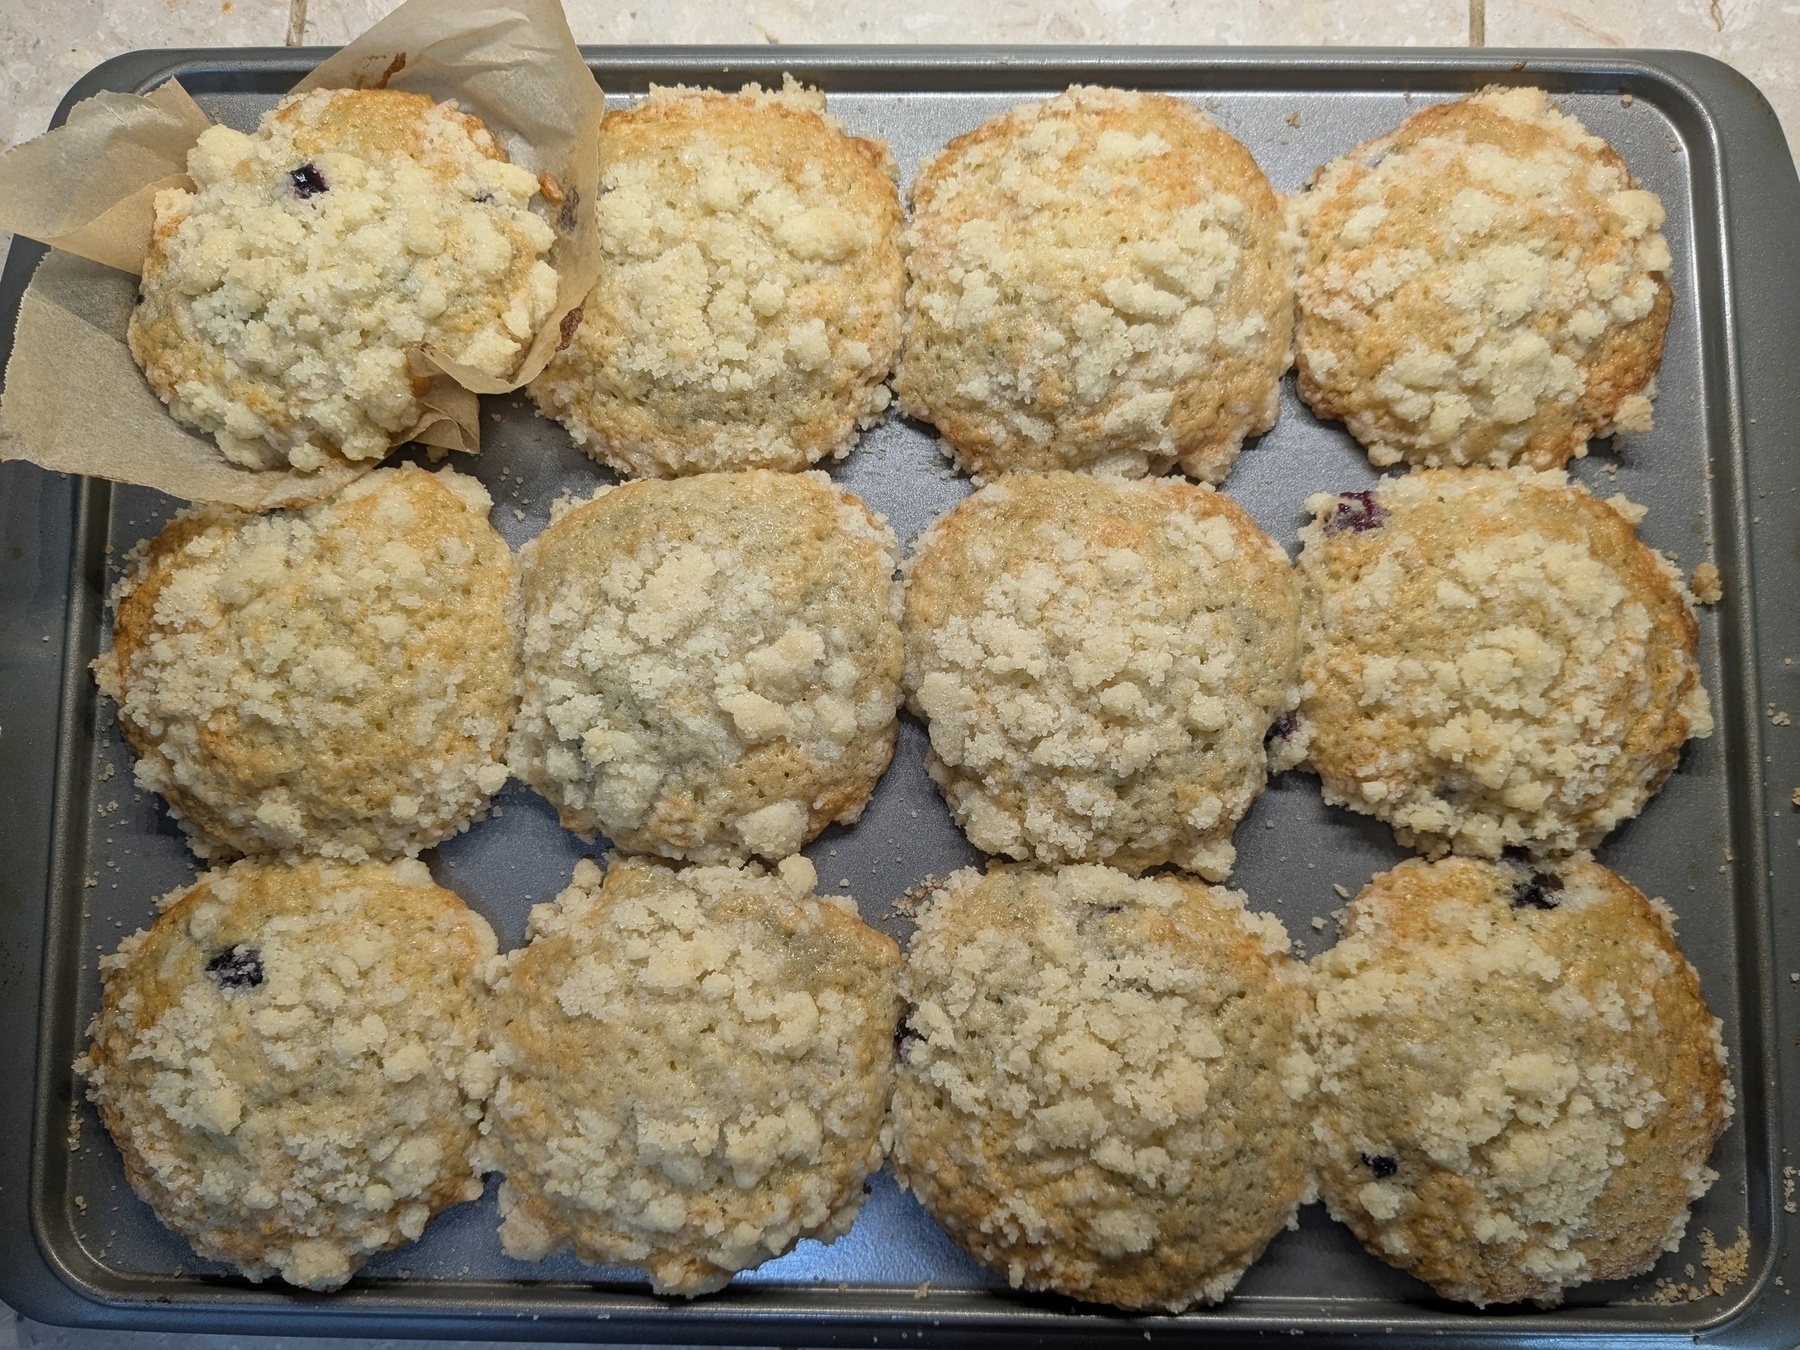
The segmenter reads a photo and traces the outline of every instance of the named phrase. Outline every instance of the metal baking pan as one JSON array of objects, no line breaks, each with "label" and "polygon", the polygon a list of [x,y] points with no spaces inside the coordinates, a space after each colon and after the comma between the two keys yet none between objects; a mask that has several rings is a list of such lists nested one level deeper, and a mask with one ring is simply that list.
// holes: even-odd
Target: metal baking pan
[{"label": "metal baking pan", "polygon": [[[57,1323],[174,1330],[785,1344],[1045,1343],[1251,1340],[1273,1333],[1519,1342],[1569,1337],[1792,1345],[1800,1333],[1788,1144],[1800,1138],[1800,980],[1800,821],[1788,800],[1800,777],[1800,730],[1769,714],[1800,703],[1800,384],[1800,184],[1772,111],[1730,68],[1690,53],[896,48],[588,49],[589,65],[615,99],[660,83],[817,82],[849,126],[887,137],[907,178],[924,154],[1010,104],[1084,81],[1166,90],[1197,100],[1247,144],[1280,190],[1420,105],[1499,81],[1543,84],[1616,147],[1667,206],[1676,295],[1654,432],[1574,466],[1581,481],[1650,505],[1642,535],[1690,567],[1710,557],[1725,575],[1725,602],[1702,614],[1702,660],[1720,721],[1641,816],[1606,842],[1601,858],[1672,907],[1729,1047],[1739,1112],[1712,1160],[1722,1177],[1695,1210],[1686,1245],[1641,1280],[1580,1288],[1557,1310],[1469,1311],[1378,1262],[1312,1205],[1220,1307],[1149,1319],[1013,1292],[959,1253],[884,1173],[851,1234],[828,1248],[811,1243],[697,1302],[656,1299],[636,1272],[510,1261],[499,1249],[493,1196],[447,1213],[415,1245],[375,1258],[348,1288],[329,1297],[251,1283],[195,1257],[134,1196],[69,1067],[98,998],[97,957],[151,917],[153,897],[192,878],[195,866],[157,800],[136,790],[113,717],[86,673],[108,619],[102,600],[124,553],[177,505],[151,492],[0,465],[0,811],[7,839],[0,895],[0,1298],[31,1317]],[[1324,806],[1314,779],[1291,773],[1273,783],[1239,829],[1236,885],[1284,920],[1304,955],[1328,945],[1340,896],[1404,856],[1384,827]],[[810,848],[824,887],[850,889],[869,921],[905,936],[893,903],[918,880],[975,860],[922,771],[923,729],[905,720],[894,765],[858,826],[830,831]],[[427,856],[434,871],[518,945],[529,906],[560,889],[583,850],[540,799],[513,783],[493,818]],[[1281,422],[1244,453],[1225,489],[1291,548],[1310,491],[1366,487],[1374,471],[1340,427],[1315,420],[1293,395],[1290,379]],[[495,522],[515,546],[543,527],[553,498],[601,477],[561,431],[517,396],[487,400],[487,448],[471,466],[496,496]],[[246,128],[324,51],[139,52],[103,64],[74,87],[63,106],[102,89],[143,90],[176,75],[214,116]],[[969,490],[940,457],[929,429],[892,416],[831,472],[890,518],[903,541]],[[1748,1235],[1745,1277],[1702,1301],[1654,1304],[1655,1278],[1704,1283],[1696,1238],[1706,1228],[1725,1246]],[[9,346],[19,295],[42,250],[18,242],[0,281],[0,351]]]}]

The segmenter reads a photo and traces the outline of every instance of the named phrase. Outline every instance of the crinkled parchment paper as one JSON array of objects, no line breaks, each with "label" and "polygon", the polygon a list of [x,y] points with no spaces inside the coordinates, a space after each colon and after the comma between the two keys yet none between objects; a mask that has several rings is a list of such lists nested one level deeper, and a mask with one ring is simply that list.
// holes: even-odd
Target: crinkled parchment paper
[{"label": "crinkled parchment paper", "polygon": [[[0,156],[0,227],[53,245],[22,299],[0,410],[0,460],[23,459],[51,469],[146,485],[182,498],[262,510],[320,500],[377,464],[334,458],[318,472],[244,470],[228,463],[211,440],[176,423],[145,382],[126,345],[125,330],[149,242],[155,193],[169,187],[193,187],[185,172],[187,153],[210,120],[177,84],[170,82],[145,96],[105,92],[75,106],[64,126]],[[296,89],[389,87],[452,100],[485,122],[513,162],[539,175],[557,240],[548,258],[560,278],[557,306],[510,380],[499,380],[422,347],[408,353],[415,375],[430,381],[420,422],[395,439],[472,452],[479,449],[478,393],[504,393],[533,379],[551,357],[598,273],[599,249],[594,214],[602,95],[580,58],[557,0],[410,0],[297,84]]]}]

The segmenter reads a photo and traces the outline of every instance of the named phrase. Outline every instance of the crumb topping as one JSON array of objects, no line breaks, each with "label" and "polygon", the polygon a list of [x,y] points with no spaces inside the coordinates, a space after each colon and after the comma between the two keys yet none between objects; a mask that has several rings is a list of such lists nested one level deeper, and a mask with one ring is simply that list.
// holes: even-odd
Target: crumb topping
[{"label": "crumb topping", "polygon": [[[1047,862],[1104,860],[1131,871],[1171,861],[1216,880],[1228,874],[1234,857],[1230,834],[1266,779],[1265,733],[1298,700],[1298,590],[1286,556],[1233,501],[1209,489],[1173,480],[1104,481],[1067,473],[1009,476],[980,490],[922,535],[910,566],[906,620],[908,705],[930,724],[928,768],[972,842],[988,853]],[[1291,739],[1270,750],[1287,755]]]},{"label": "crumb topping", "polygon": [[1561,852],[1590,845],[1640,810],[1672,768],[1685,740],[1711,734],[1712,720],[1696,657],[1697,627],[1680,574],[1632,533],[1642,508],[1601,502],[1561,473],[1518,471],[1422,471],[1384,480],[1372,495],[1382,518],[1360,529],[1334,529],[1343,499],[1321,493],[1308,500],[1316,520],[1303,530],[1299,569],[1309,594],[1302,717],[1328,802],[1387,819],[1407,846],[1497,856],[1504,846],[1527,844]]},{"label": "crumb topping", "polygon": [[448,470],[432,473],[409,466],[365,475],[330,502],[256,517],[211,507],[184,514],[157,536],[119,586],[113,648],[93,663],[100,689],[118,701],[122,729],[137,755],[137,782],[164,795],[202,858],[247,854],[315,854],[352,861],[412,854],[465,828],[508,777],[502,758],[516,698],[517,649],[505,613],[513,573],[509,550],[485,518],[491,502],[481,483]]},{"label": "crumb topping", "polygon": [[88,1031],[93,1045],[76,1065],[122,1154],[133,1189],[204,1257],[234,1263],[257,1282],[273,1274],[302,1288],[333,1289],[371,1254],[416,1239],[434,1213],[483,1193],[471,1155],[495,1073],[482,1036],[483,971],[497,951],[493,931],[415,861],[353,867],[313,862],[290,866],[245,861],[164,898],[160,918],[101,961],[105,1000]]},{"label": "crumb topping", "polygon": [[1066,468],[1133,475],[1164,473],[1173,464],[1210,483],[1223,480],[1245,437],[1272,427],[1278,412],[1278,382],[1289,363],[1292,258],[1280,201],[1247,151],[1196,108],[1171,97],[1078,86],[1051,100],[1016,108],[955,141],[921,167],[913,187],[914,219],[904,238],[910,273],[907,342],[896,387],[903,412],[935,422],[961,466],[978,474]]},{"label": "crumb topping", "polygon": [[1557,467],[1585,453],[1589,437],[1649,430],[1654,381],[1671,304],[1663,207],[1655,194],[1637,187],[1621,158],[1573,117],[1556,111],[1541,88],[1490,88],[1466,99],[1417,112],[1397,130],[1322,168],[1310,188],[1294,199],[1294,219],[1305,241],[1299,286],[1298,368],[1300,393],[1322,417],[1342,418],[1376,463]]},{"label": "crumb topping", "polygon": [[1711,562],[1704,562],[1694,567],[1689,583],[1691,592],[1696,602],[1703,605],[1716,605],[1723,599],[1723,584],[1719,568]]},{"label": "crumb topping", "polygon": [[898,239],[902,219],[893,158],[882,141],[849,135],[825,110],[824,96],[787,79],[779,92],[749,86],[735,95],[686,88],[656,89],[636,109],[608,114],[603,127],[598,221],[605,264],[571,343],[532,386],[534,397],[595,457],[630,476],[661,476],[757,467],[791,470],[846,453],[889,404],[887,377],[898,350],[904,273]]},{"label": "crumb topping", "polygon": [[864,1197],[863,1182],[882,1163],[893,1032],[901,1008],[895,986],[899,949],[855,917],[854,906],[811,894],[817,877],[805,859],[789,859],[771,876],[755,865],[675,868],[647,858],[618,858],[605,875],[585,860],[557,899],[531,911],[531,945],[502,962],[493,1033],[500,1077],[487,1127],[495,1166],[506,1172],[500,1236],[508,1255],[534,1261],[568,1243],[585,1261],[645,1266],[658,1293],[702,1294],[812,1236],[826,1242],[848,1231]]},{"label": "crumb topping", "polygon": [[895,1103],[895,1162],[902,1179],[965,1247],[1020,1286],[1143,1308],[1173,1309],[1222,1298],[1293,1212],[1309,1184],[1303,1118],[1313,1067],[1299,1040],[1308,1005],[1303,972],[1287,958],[1288,939],[1278,919],[1249,911],[1241,894],[1171,875],[1135,880],[1109,867],[1079,866],[1051,871],[1006,867],[955,873],[922,911],[901,980],[910,1008],[900,1040],[900,1080]]},{"label": "crumb topping", "polygon": [[1732,1109],[1719,1021],[1706,1010],[1697,978],[1675,944],[1667,913],[1584,854],[1557,862],[1548,904],[1520,901],[1534,880],[1527,862],[1411,861],[1377,878],[1351,903],[1344,938],[1315,961],[1321,1186],[1329,1206],[1377,1255],[1422,1277],[1447,1296],[1482,1304],[1532,1298],[1553,1304],[1568,1285],[1638,1273],[1680,1242],[1689,1206],[1717,1177],[1705,1162]]},{"label": "crumb topping", "polygon": [[602,488],[590,502],[564,514],[523,553],[524,702],[511,754],[518,773],[556,802],[565,826],[634,849],[702,861],[790,855],[832,820],[854,821],[893,752],[901,659],[895,538],[885,522],[819,472],[793,475],[756,471]]},{"label": "crumb topping", "polygon": [[335,454],[353,460],[381,458],[420,414],[406,352],[425,344],[497,378],[511,372],[554,306],[558,276],[545,260],[555,233],[529,206],[539,184],[531,173],[510,163],[480,121],[421,95],[384,90],[320,90],[289,98],[264,117],[255,136],[216,124],[201,135],[188,159],[195,192],[172,188],[157,195],[152,249],[128,332],[133,355],[177,419],[213,434],[227,460],[245,467],[318,470]]}]

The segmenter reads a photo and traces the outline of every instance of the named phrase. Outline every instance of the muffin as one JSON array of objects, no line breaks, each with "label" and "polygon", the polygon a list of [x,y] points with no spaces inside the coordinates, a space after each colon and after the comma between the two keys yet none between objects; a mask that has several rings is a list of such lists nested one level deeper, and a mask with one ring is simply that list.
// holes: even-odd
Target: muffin
[{"label": "muffin", "polygon": [[864,1198],[864,1181],[880,1166],[899,1002],[894,983],[900,954],[892,941],[861,923],[848,897],[815,897],[812,864],[795,856],[770,875],[755,865],[676,868],[649,858],[617,858],[605,874],[585,859],[556,901],[532,909],[530,945],[511,956],[497,984],[493,1034],[499,1079],[487,1124],[493,1165],[507,1175],[500,1194],[502,1247],[516,1259],[538,1260],[565,1245],[589,1263],[643,1266],[657,1293],[691,1295],[711,1291],[810,1236],[827,1242],[847,1232]]},{"label": "muffin", "polygon": [[126,337],[152,388],[179,421],[213,435],[226,459],[245,468],[315,471],[329,462],[378,460],[421,419],[424,379],[409,364],[409,351],[425,346],[497,379],[513,372],[554,307],[558,275],[546,260],[555,231],[530,208],[539,181],[508,158],[479,119],[420,94],[374,90],[319,90],[287,98],[264,117],[253,136],[216,124],[201,135],[187,161],[195,191],[173,188],[157,194],[150,250]]},{"label": "muffin", "polygon": [[1636,815],[1673,769],[1688,738],[1710,735],[1712,721],[1697,659],[1697,625],[1680,572],[1633,533],[1643,510],[1620,497],[1602,502],[1557,470],[1415,470],[1364,492],[1314,495],[1298,566],[1309,596],[1299,729],[1328,801],[1387,821],[1408,848],[1494,857],[1511,844],[1554,853],[1592,846],[1619,823]]},{"label": "muffin", "polygon": [[894,537],[883,520],[819,472],[792,475],[762,470],[602,487],[591,501],[562,513],[522,554],[523,702],[510,753],[515,772],[555,804],[564,826],[588,838],[600,833],[629,850],[703,862],[791,855],[829,823],[855,821],[894,751],[901,659]]},{"label": "muffin", "polygon": [[904,268],[898,244],[902,218],[893,159],[883,141],[849,134],[825,110],[824,96],[788,80],[779,92],[657,89],[631,110],[609,112],[602,123],[598,217],[603,264],[571,341],[530,387],[539,409],[560,421],[588,454],[628,478],[761,468],[791,471],[844,455],[889,404],[886,380],[899,347]]},{"label": "muffin", "polygon": [[1638,188],[1620,155],[1573,117],[1555,110],[1542,89],[1491,87],[1467,98],[1415,111],[1398,129],[1325,166],[1293,204],[1304,244],[1298,291],[1298,389],[1319,417],[1341,419],[1376,464],[1557,468],[1584,454],[1590,437],[1649,430],[1654,384],[1672,304],[1663,207],[1654,193]]},{"label": "muffin", "polygon": [[1223,1298],[1310,1194],[1308,1111],[1313,1067],[1300,1041],[1310,1011],[1303,970],[1287,956],[1288,940],[1278,919],[1246,910],[1243,895],[1172,874],[1134,880],[1111,868],[1090,865],[1041,870],[1007,865],[955,873],[922,910],[901,979],[909,1010],[899,1038],[900,1069],[893,1105],[895,1173],[960,1246],[1021,1289],[1046,1290],[1130,1309],[1174,1311]]},{"label": "muffin", "polygon": [[1247,150],[1196,107],[1175,97],[1078,86],[1048,101],[1020,106],[963,135],[921,166],[912,188],[913,220],[905,235],[909,274],[906,339],[895,387],[901,411],[935,424],[957,466],[982,478],[1017,470],[1078,470],[1138,476],[1163,473],[1173,465],[1210,484],[1223,481],[1245,438],[1270,429],[1279,414],[1279,379],[1291,362],[1292,254],[1282,204]]},{"label": "muffin", "polygon": [[99,688],[118,701],[121,729],[137,758],[137,782],[162,794],[200,857],[311,854],[353,861],[411,855],[466,828],[508,778],[502,757],[516,702],[517,653],[506,612],[513,571],[508,547],[488,523],[489,494],[474,478],[407,467],[370,473],[320,505],[258,517],[223,508],[200,508],[179,516],[146,545],[118,586],[112,648],[93,662]]},{"label": "muffin", "polygon": [[1681,1242],[1690,1206],[1717,1177],[1705,1164],[1733,1109],[1719,1022],[1708,1010],[1696,975],[1675,944],[1669,911],[1584,854],[1550,865],[1522,859],[1409,861],[1375,878],[1350,904],[1343,939],[1315,960],[1318,1182],[1328,1207],[1376,1256],[1428,1282],[1441,1296],[1482,1305],[1530,1299],[1551,1306],[1574,1284],[1637,1275]]},{"label": "muffin", "polygon": [[[1129,481],[1063,473],[1009,475],[981,489],[935,523],[918,539],[905,590],[908,706],[930,726],[927,768],[971,842],[988,853],[1047,863],[1102,861],[1131,872],[1172,862],[1216,881],[1230,874],[1233,829],[1267,781],[1266,734],[1298,700],[1299,590],[1285,553],[1229,497],[1177,479]],[[1292,762],[1303,742],[1291,735],[1272,742],[1278,768]]]},{"label": "muffin", "polygon": [[389,865],[243,861],[161,899],[161,916],[102,961],[104,1000],[89,1029],[92,1045],[76,1066],[121,1154],[132,1189],[203,1257],[232,1264],[254,1282],[276,1275],[290,1284],[324,1291],[341,1286],[370,1255],[417,1239],[432,1215],[484,1191],[472,1155],[494,1072],[483,1042],[484,969],[497,950],[492,929],[412,859]]}]

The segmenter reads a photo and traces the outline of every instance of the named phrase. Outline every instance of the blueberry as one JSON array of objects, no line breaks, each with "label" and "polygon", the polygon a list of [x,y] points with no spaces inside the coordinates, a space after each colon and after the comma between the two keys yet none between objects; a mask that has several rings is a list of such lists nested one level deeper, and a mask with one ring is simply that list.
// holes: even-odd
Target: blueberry
[{"label": "blueberry", "polygon": [[1501,852],[1502,861],[1515,866],[1528,866],[1530,862],[1529,852],[1521,845],[1506,845]]},{"label": "blueberry", "polygon": [[1292,713],[1284,712],[1273,722],[1265,734],[1264,741],[1265,746],[1277,740],[1287,740],[1296,731],[1296,723]]},{"label": "blueberry", "polygon": [[1324,533],[1329,536],[1347,531],[1362,532],[1377,528],[1386,520],[1388,513],[1375,499],[1373,491],[1338,493],[1330,513],[1323,522]]},{"label": "blueberry", "polygon": [[1363,1153],[1359,1155],[1363,1163],[1377,1179],[1385,1179],[1396,1174],[1398,1169],[1398,1162],[1396,1158],[1388,1156]]},{"label": "blueberry", "polygon": [[893,1037],[893,1051],[896,1061],[904,1062],[911,1045],[922,1040],[921,1036],[910,1027],[906,1021],[903,1020],[897,1024]]},{"label": "blueberry", "polygon": [[1517,909],[1529,906],[1548,911],[1557,908],[1559,902],[1552,897],[1563,889],[1563,883],[1560,877],[1548,872],[1532,872],[1528,879],[1515,883],[1512,899],[1512,907]]},{"label": "blueberry", "polygon": [[205,969],[224,990],[254,988],[264,982],[264,970],[259,951],[247,944],[240,943],[213,956],[207,963]]},{"label": "blueberry", "polygon": [[319,169],[314,163],[308,162],[289,172],[293,194],[302,199],[309,199],[328,190],[328,185]]},{"label": "blueberry", "polygon": [[483,191],[475,195],[472,199],[473,202],[480,204],[487,204],[493,202],[493,197],[491,193]]}]

